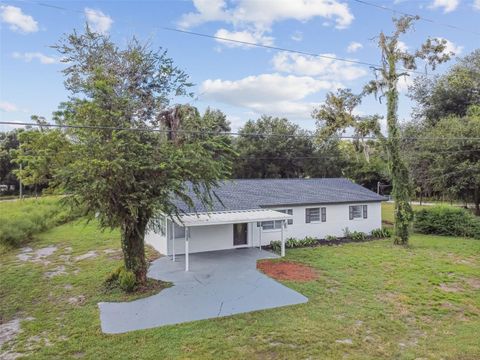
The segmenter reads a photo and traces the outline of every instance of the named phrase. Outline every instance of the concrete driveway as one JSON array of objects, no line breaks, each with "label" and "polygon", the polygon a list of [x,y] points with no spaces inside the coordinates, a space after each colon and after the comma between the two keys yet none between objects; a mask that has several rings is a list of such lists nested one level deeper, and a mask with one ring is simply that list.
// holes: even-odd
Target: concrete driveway
[{"label": "concrete driveway", "polygon": [[272,253],[252,248],[248,248],[190,254],[190,272],[184,272],[184,256],[178,256],[175,263],[165,256],[153,262],[149,270],[149,277],[172,282],[175,286],[162,290],[159,294],[127,303],[99,303],[101,326],[103,333],[119,333],[224,316],[284,306],[304,303],[308,301],[306,297],[268,277],[256,270],[256,260],[261,259],[278,257]]}]

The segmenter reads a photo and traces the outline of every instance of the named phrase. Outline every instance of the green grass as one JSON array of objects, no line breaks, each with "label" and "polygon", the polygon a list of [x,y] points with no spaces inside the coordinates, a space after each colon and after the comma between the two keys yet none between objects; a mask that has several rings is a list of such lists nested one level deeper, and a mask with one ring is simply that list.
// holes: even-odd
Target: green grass
[{"label": "green grass", "polygon": [[[163,358],[246,359],[416,359],[480,359],[478,332],[480,325],[480,289],[476,288],[480,281],[480,241],[453,237],[413,235],[410,248],[394,247],[389,239],[338,246],[287,250],[287,259],[304,263],[315,268],[320,275],[318,280],[306,283],[284,282],[290,287],[307,296],[310,300],[306,304],[135,332],[119,335],[101,334],[97,302],[126,299],[121,293],[105,293],[101,284],[106,275],[121,263],[118,254],[104,253],[106,249],[120,249],[118,232],[99,232],[93,223],[74,222],[54,228],[42,234],[30,245],[35,249],[51,245],[57,246],[58,250],[48,258],[50,265],[17,260],[18,249],[0,255],[0,318],[5,322],[17,317],[35,317],[30,321],[21,321],[22,331],[14,342],[5,346],[32,359],[63,359],[80,357],[86,359],[159,359]],[[100,256],[86,260],[66,262],[69,246],[72,258],[95,249]],[[43,276],[45,272],[63,264],[67,274],[48,279]],[[85,304],[70,305],[68,298],[85,295]],[[352,339],[352,345],[335,342],[343,339]]]},{"label": "green grass", "polygon": [[73,218],[73,212],[70,212],[67,208],[62,206],[60,197],[51,196],[46,197],[9,201],[0,201],[0,253],[6,251],[8,247],[18,246],[25,242],[29,241],[34,234],[41,232],[47,229],[65,222]]},{"label": "green grass", "polygon": [[[385,225],[392,225],[394,222],[394,204],[385,202],[383,203],[382,204],[382,221],[383,219]],[[413,205],[413,210],[417,210],[430,207],[429,205],[421,205],[423,206],[417,205]]]}]

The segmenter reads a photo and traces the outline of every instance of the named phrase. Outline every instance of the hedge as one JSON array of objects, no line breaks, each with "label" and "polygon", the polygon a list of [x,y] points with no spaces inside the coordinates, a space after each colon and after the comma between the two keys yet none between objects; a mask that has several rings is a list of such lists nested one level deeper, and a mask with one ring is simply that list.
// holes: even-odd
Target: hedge
[{"label": "hedge", "polygon": [[467,210],[462,208],[449,206],[435,206],[415,211],[414,230],[424,234],[431,234],[453,236],[470,237],[480,239],[480,219]]}]

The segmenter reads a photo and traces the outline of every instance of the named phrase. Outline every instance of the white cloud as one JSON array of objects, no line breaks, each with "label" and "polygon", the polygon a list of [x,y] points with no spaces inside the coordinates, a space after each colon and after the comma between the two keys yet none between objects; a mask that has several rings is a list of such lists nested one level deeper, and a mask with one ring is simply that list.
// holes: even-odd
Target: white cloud
[{"label": "white cloud", "polygon": [[0,101],[0,110],[6,112],[13,112],[18,110],[17,106],[15,104],[5,101]]},{"label": "white cloud", "polygon": [[363,45],[361,43],[357,42],[352,42],[348,45],[347,50],[347,52],[352,53],[353,53],[363,48]]},{"label": "white cloud", "polygon": [[413,85],[414,80],[412,76],[402,76],[398,81],[398,83],[397,88],[400,93],[407,93],[408,91],[408,87],[412,85]]},{"label": "white cloud", "polygon": [[36,59],[37,60],[41,63],[44,64],[55,64],[60,63],[59,59],[51,56],[49,56],[39,52],[27,52],[23,53],[15,52],[12,55],[13,58],[18,59],[24,60],[26,62],[30,62]]},{"label": "white cloud", "polygon": [[193,0],[193,4],[197,11],[189,13],[183,15],[178,23],[182,28],[188,28],[196,26],[206,22],[215,21],[220,21],[231,22],[232,18],[230,13],[226,9],[226,4],[224,0]]},{"label": "white cloud", "polygon": [[238,0],[233,6],[228,7],[225,0],[192,0],[197,11],[184,14],[178,22],[179,26],[186,28],[193,27],[207,22],[216,21],[221,21],[229,23],[235,26],[254,26],[256,29],[265,31],[270,30],[273,23],[284,20],[293,19],[304,22],[318,16],[334,21],[337,28],[345,28],[349,26],[354,18],[347,4],[332,0]]},{"label": "white cloud", "polygon": [[444,53],[454,53],[452,54],[457,55],[461,54],[464,48],[463,46],[459,46],[445,38],[438,37],[438,39],[446,41]]},{"label": "white cloud", "polygon": [[[321,57],[307,56],[284,52],[279,52],[274,56],[272,60],[274,68],[276,71],[289,73],[299,75],[314,76],[325,80],[340,81],[351,81],[367,75],[367,71],[365,68],[349,63]],[[331,57],[335,57],[335,54],[322,54]]]},{"label": "white cloud", "polygon": [[107,34],[112,25],[113,21],[111,17],[103,13],[102,11],[89,8],[85,8],[84,11],[87,22],[93,31],[102,34]]},{"label": "white cloud", "polygon": [[443,8],[444,13],[446,13],[454,11],[458,6],[460,1],[458,0],[432,0],[434,1],[430,4],[430,8],[434,9],[439,8]]},{"label": "white cloud", "polygon": [[397,42],[397,46],[400,51],[404,52],[408,51],[409,48],[407,44],[400,40]]},{"label": "white cloud", "polygon": [[291,35],[291,39],[295,41],[302,41],[303,39],[303,33],[300,31],[296,31]]},{"label": "white cloud", "polygon": [[474,0],[473,7],[475,9],[480,11],[480,0]]},{"label": "white cloud", "polygon": [[322,90],[332,90],[341,86],[341,84],[325,80],[321,80],[306,76],[296,76],[290,75],[286,76],[276,73],[270,74],[262,74],[255,76],[249,76],[239,80],[232,81],[219,79],[213,80],[207,80],[202,83],[200,93],[207,99],[238,107],[243,107],[254,111],[259,114],[278,114],[309,117],[313,104],[302,101],[307,96]]},{"label": "white cloud", "polygon": [[32,16],[24,14],[21,8],[13,6],[7,5],[2,5],[0,8],[0,13],[1,21],[5,23],[9,24],[9,28],[14,31],[17,31],[25,33],[36,32],[39,30],[38,24]]},{"label": "white cloud", "polygon": [[[250,43],[273,46],[273,38],[268,36],[264,36],[262,32],[256,31],[251,32],[247,30],[241,31],[229,31],[225,29],[219,29],[215,34],[215,36],[223,38],[228,39]],[[219,42],[229,47],[251,47],[251,45],[238,43],[216,39]]]}]

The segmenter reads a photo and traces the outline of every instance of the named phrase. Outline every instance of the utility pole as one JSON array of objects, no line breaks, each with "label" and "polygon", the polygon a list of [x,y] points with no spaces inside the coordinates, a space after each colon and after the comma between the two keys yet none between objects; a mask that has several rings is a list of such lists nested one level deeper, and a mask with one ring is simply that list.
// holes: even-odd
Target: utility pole
[{"label": "utility pole", "polygon": [[377,193],[379,196],[380,192],[380,181],[377,181]]}]

